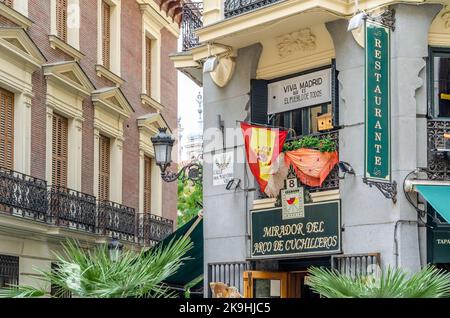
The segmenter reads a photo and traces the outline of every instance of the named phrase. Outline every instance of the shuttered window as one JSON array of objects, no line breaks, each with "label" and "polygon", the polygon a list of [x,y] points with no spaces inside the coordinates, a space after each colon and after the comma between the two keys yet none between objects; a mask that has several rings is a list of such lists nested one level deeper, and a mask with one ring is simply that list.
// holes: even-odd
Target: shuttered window
[{"label": "shuttered window", "polygon": [[68,4],[68,0],[57,0],[56,2],[57,8],[56,8],[57,30],[57,36],[65,42],[67,42],[67,26]]},{"label": "shuttered window", "polygon": [[53,115],[52,140],[52,184],[54,185],[66,187],[67,185],[67,172],[68,150],[68,122],[67,118],[55,114]]},{"label": "shuttered window", "polygon": [[0,2],[2,2],[7,6],[13,8],[13,0],[0,0]]},{"label": "shuttered window", "polygon": [[102,27],[103,33],[103,37],[102,41],[103,45],[103,50],[102,54],[103,58],[103,66],[109,69],[110,67],[110,61],[111,31],[111,7],[107,2],[103,1],[102,4],[102,17],[103,23]]},{"label": "shuttered window", "polygon": [[13,93],[0,89],[0,166],[10,169],[13,169],[14,165],[14,159],[13,155],[14,151],[14,97]]},{"label": "shuttered window", "polygon": [[144,161],[144,213],[150,213],[151,211],[151,164],[152,162],[150,157],[145,156]]},{"label": "shuttered window", "polygon": [[99,142],[99,179],[98,200],[104,200],[109,201],[110,173],[110,139],[104,136],[100,135]]},{"label": "shuttered window", "polygon": [[152,57],[151,53],[152,45],[152,41],[151,39],[147,37],[146,40],[146,85],[147,95],[151,95],[151,73]]}]

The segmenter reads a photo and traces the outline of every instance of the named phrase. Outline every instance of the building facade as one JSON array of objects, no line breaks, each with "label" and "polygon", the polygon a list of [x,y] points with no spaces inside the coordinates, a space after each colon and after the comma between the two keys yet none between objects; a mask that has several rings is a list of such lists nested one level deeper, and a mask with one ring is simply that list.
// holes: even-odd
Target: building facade
[{"label": "building facade", "polygon": [[53,256],[51,252],[60,248],[60,243],[69,238],[77,239],[88,246],[107,243],[113,237],[119,238],[128,248],[136,249],[153,244],[172,232],[177,213],[176,202],[177,189],[175,184],[164,184],[154,160],[154,153],[150,138],[157,133],[159,127],[177,128],[177,72],[167,55],[176,51],[180,19],[180,8],[171,6],[165,1],[141,0],[134,1],[108,0],[5,0],[0,2],[0,255],[0,288],[9,283],[29,284],[34,266],[44,269],[51,267]]},{"label": "building facade", "polygon": [[[448,190],[450,162],[448,158],[450,124],[448,114],[450,34],[450,6],[448,1],[413,3],[393,1],[363,1],[357,8],[354,2],[285,0],[259,1],[203,1],[202,9],[192,5],[185,7],[187,20],[183,20],[185,43],[183,54],[172,55],[176,67],[204,87],[204,222],[206,290],[209,282],[221,281],[239,288],[240,292],[248,296],[279,297],[315,297],[305,285],[306,269],[311,266],[327,266],[352,274],[367,273],[374,267],[400,267],[413,272],[430,263],[447,269],[450,262],[448,215],[419,188],[423,185]],[[244,142],[239,126],[240,121],[293,129],[298,137],[313,135],[336,141],[340,161],[350,164],[336,166],[321,187],[303,187],[308,196],[303,219],[296,220],[301,224],[314,213],[318,216],[327,213],[333,218],[311,224],[311,231],[298,231],[297,235],[267,232],[263,238],[257,236],[263,229],[276,230],[287,224],[280,216],[283,210],[274,199],[262,196],[245,160]],[[364,24],[348,32],[349,21],[359,10],[364,11],[390,34],[378,52],[378,38],[375,43],[375,56],[390,65],[386,75],[390,113],[386,117],[391,126],[388,135],[390,164],[386,182],[370,182],[365,164],[366,124],[365,108],[369,73],[365,55],[371,48],[365,44]],[[241,181],[239,187],[213,186],[214,162],[211,158],[218,153],[232,151],[234,156],[234,178]],[[323,232],[335,240],[328,245],[322,237],[318,246],[308,245],[282,253],[276,253],[277,239],[315,239],[314,232]],[[311,102],[303,102],[303,97],[292,91],[296,86],[312,80],[325,87],[326,94],[314,96],[307,90]],[[224,138],[222,146],[213,145],[211,128]],[[202,72],[206,60],[211,65],[214,58],[219,59],[219,65]],[[320,118],[330,119],[328,128],[321,127]],[[449,199],[443,196],[440,202],[442,208]],[[221,133],[224,129],[236,132],[232,134]],[[330,222],[333,231],[326,228]]]}]

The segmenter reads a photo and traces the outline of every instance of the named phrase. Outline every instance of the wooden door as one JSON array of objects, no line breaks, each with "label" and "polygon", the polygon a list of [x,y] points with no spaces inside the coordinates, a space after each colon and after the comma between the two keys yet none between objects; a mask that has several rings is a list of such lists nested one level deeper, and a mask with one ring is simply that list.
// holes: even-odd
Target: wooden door
[{"label": "wooden door", "polygon": [[243,276],[244,284],[244,298],[288,298],[288,273],[284,272],[274,272],[252,271],[246,271]]}]

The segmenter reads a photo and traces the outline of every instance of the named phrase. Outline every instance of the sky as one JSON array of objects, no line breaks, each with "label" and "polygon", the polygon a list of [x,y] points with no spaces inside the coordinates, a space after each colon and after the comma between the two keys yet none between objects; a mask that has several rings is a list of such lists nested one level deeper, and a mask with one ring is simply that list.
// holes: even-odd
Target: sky
[{"label": "sky", "polygon": [[[198,129],[198,104],[196,100],[199,92],[203,93],[203,88],[194,83],[194,82],[185,75],[182,72],[178,71],[178,117],[181,118],[181,125],[184,130],[182,133],[183,137],[182,143],[186,143],[186,136],[190,133],[196,133]],[[178,51],[181,52],[182,50],[182,36],[180,36],[178,43]]]}]

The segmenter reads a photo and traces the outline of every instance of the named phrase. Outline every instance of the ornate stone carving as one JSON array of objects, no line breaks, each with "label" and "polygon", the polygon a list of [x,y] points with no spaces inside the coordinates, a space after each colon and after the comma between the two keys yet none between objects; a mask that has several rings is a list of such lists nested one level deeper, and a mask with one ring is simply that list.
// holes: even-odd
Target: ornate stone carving
[{"label": "ornate stone carving", "polygon": [[281,58],[291,55],[296,52],[301,51],[310,51],[316,49],[316,36],[312,33],[310,28],[304,28],[304,29],[277,37],[277,43],[278,53]]}]

